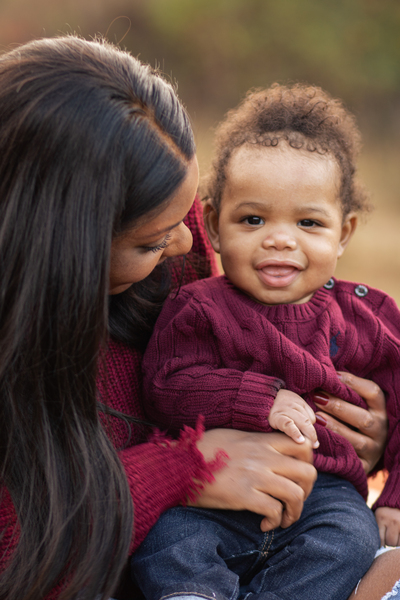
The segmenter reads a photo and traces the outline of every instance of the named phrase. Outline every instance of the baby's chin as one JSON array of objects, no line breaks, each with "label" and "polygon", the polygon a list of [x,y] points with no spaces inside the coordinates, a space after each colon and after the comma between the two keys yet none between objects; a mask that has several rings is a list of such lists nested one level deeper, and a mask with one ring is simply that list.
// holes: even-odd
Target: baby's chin
[{"label": "baby's chin", "polygon": [[295,297],[290,297],[290,295],[284,294],[268,294],[262,296],[260,295],[255,296],[252,294],[242,290],[253,300],[258,303],[267,306],[275,306],[285,304],[302,304],[306,303],[311,300],[315,293],[315,292],[310,293],[303,297],[293,296]]}]

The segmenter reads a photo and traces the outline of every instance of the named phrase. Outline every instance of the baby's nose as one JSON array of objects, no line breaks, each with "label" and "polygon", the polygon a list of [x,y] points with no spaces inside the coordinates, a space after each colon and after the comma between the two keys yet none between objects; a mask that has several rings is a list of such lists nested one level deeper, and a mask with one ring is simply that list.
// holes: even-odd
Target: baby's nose
[{"label": "baby's nose", "polygon": [[295,237],[288,232],[284,230],[278,230],[268,234],[263,241],[263,248],[270,248],[272,247],[278,250],[282,250],[287,249],[293,250],[297,248],[297,243]]}]

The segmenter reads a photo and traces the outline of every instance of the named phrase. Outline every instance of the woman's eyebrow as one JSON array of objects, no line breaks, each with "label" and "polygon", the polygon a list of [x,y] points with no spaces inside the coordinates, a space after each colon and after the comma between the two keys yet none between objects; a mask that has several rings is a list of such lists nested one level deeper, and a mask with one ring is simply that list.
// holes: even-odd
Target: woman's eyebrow
[{"label": "woman's eyebrow", "polygon": [[182,221],[182,220],[172,225],[167,227],[163,229],[153,233],[142,236],[140,236],[144,239],[151,238],[162,235],[162,234],[170,231],[178,226],[179,226]]}]

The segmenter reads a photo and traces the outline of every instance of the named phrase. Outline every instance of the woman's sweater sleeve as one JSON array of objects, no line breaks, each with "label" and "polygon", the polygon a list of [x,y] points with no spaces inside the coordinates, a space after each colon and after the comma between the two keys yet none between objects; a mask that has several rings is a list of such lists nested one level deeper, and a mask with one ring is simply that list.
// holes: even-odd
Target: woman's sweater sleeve
[{"label": "woman's sweater sleeve", "polygon": [[[118,451],[118,455],[125,470],[134,506],[134,528],[130,551],[132,552],[139,546],[162,513],[171,507],[183,504],[189,499],[193,500],[204,484],[214,479],[213,472],[224,466],[224,452],[219,452],[213,461],[207,463],[196,447],[196,440],[203,434],[200,426],[195,430],[187,428],[182,432],[179,440],[173,441],[159,434],[155,434],[151,441]],[[11,498],[7,490],[4,487],[1,491],[0,504],[0,573],[5,569],[16,547],[19,537],[18,521]],[[58,587],[48,598],[57,598]]]},{"label": "woman's sweater sleeve", "polygon": [[18,526],[17,517],[11,497],[7,489],[5,488],[0,488],[0,574],[5,570],[6,566],[17,546],[19,529]]},{"label": "woman's sweater sleeve", "polygon": [[206,305],[185,288],[177,297],[166,302],[144,357],[142,365],[144,377],[143,392],[145,399],[144,407],[148,418],[165,428],[176,429],[185,424],[194,427],[200,414],[204,417],[206,428],[221,427],[267,432],[272,431],[267,418],[277,393],[284,383],[275,377],[266,375],[248,367],[236,345],[242,333],[230,320],[230,331],[225,330],[223,316],[216,311],[213,302]]},{"label": "woman's sweater sleeve", "polygon": [[181,432],[179,440],[173,441],[160,434],[155,434],[151,440],[147,443],[137,445],[119,452],[119,456],[125,470],[134,505],[134,533],[131,551],[135,550],[142,542],[151,528],[155,524],[162,513],[169,508],[181,504],[185,504],[188,499],[193,500],[206,482],[214,480],[213,472],[223,466],[225,456],[223,452],[219,452],[213,461],[206,463],[201,453],[197,450],[196,441],[201,435],[202,431],[200,426],[195,430],[187,428]]}]

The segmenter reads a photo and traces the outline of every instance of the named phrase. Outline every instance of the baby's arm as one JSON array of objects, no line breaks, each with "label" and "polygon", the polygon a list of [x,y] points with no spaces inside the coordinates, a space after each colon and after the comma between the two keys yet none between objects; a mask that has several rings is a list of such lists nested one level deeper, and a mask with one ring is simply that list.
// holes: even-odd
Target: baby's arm
[{"label": "baby's arm", "polygon": [[375,510],[375,515],[379,530],[380,537],[382,545],[395,546],[400,546],[400,509],[387,507],[380,507]]},{"label": "baby's arm", "polygon": [[153,333],[142,362],[144,408],[148,421],[173,431],[185,425],[196,427],[199,415],[203,416],[206,429],[222,427],[248,431],[272,431],[267,418],[278,390],[284,385],[282,380],[250,368],[256,362],[251,357],[247,359],[237,327],[232,323],[236,339],[219,314],[215,317],[215,302],[212,298],[200,303],[190,286],[182,289],[177,297],[166,301]]},{"label": "baby's arm", "polygon": [[295,393],[285,389],[279,389],[268,417],[268,422],[272,428],[282,431],[298,443],[303,443],[306,436],[312,443],[313,448],[319,447],[316,431],[313,425],[316,420],[315,413],[301,397]]}]

